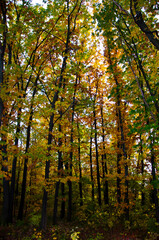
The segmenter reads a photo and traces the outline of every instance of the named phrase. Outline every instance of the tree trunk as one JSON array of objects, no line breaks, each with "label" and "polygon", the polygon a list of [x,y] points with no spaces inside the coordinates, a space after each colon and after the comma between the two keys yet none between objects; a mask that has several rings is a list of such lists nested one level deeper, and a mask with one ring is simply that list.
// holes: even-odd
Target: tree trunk
[{"label": "tree trunk", "polygon": [[79,186],[80,200],[80,206],[83,206],[83,201],[82,186],[82,175],[81,160],[81,146],[80,135],[79,124],[78,119],[78,115],[77,117],[77,123],[78,137],[78,156],[79,170]]},{"label": "tree trunk", "polygon": [[65,184],[63,183],[61,183],[61,190],[62,196],[61,209],[61,214],[60,215],[61,219],[63,219],[65,215]]},{"label": "tree trunk", "polygon": [[56,225],[57,223],[57,214],[58,200],[58,196],[59,190],[60,182],[59,180],[56,184],[55,193],[54,207],[53,216],[53,225]]},{"label": "tree trunk", "polygon": [[[54,226],[57,222],[57,213],[58,201],[58,197],[60,182],[59,180],[56,184],[55,196],[54,205],[53,220],[53,221]],[[62,140],[60,137],[58,140],[59,151],[58,149],[58,177],[60,177],[62,168],[62,153],[60,147],[61,149],[62,144]],[[61,124],[59,124],[59,133],[60,135],[62,131],[61,127]],[[60,117],[62,117],[62,111],[60,111]],[[62,103],[62,98],[61,101]]]},{"label": "tree trunk", "polygon": [[97,132],[97,121],[96,117],[95,104],[95,98],[94,100],[93,112],[94,120],[95,136],[95,145],[96,157],[96,161],[97,177],[98,193],[98,201],[100,207],[101,205],[101,190],[100,177],[99,164],[99,160],[98,147]]},{"label": "tree trunk", "polygon": [[[117,175],[118,173],[117,180],[117,200],[120,205],[121,201],[121,180],[120,176],[121,172],[121,167],[120,163],[122,155],[121,154],[121,153],[117,153]],[[117,147],[118,151],[121,152],[119,140],[118,139]]]},{"label": "tree trunk", "polygon": [[34,111],[33,108],[34,99],[37,89],[37,84],[39,77],[39,75],[37,75],[34,85],[34,89],[33,91],[31,104],[30,109],[30,114],[27,130],[27,136],[26,145],[25,154],[24,167],[23,176],[22,187],[20,203],[18,214],[18,219],[22,220],[23,219],[24,207],[25,198],[26,190],[27,173],[27,168],[28,158],[27,154],[29,149],[30,144],[30,140],[31,128]]},{"label": "tree trunk", "polygon": [[[73,99],[72,111],[71,128],[71,137],[70,141],[71,147],[70,155],[69,168],[69,175],[72,176],[72,169],[73,153],[73,146],[74,138],[73,140],[74,126],[73,128],[74,122],[75,106],[75,98],[76,94],[77,80],[77,76],[76,78],[75,87]],[[71,221],[72,217],[72,182],[70,179],[68,182],[69,191],[68,198],[68,208],[67,217],[68,221]]]},{"label": "tree trunk", "polygon": [[[3,25],[3,31],[1,35],[2,40],[0,40],[0,125],[1,131],[4,127],[4,131],[7,126],[8,122],[7,117],[7,109],[5,109],[4,104],[4,103],[1,97],[2,95],[2,88],[6,83],[5,84],[4,74],[4,57],[6,49],[7,31],[7,16],[6,1],[4,0],[2,0],[0,3],[1,17],[1,22]],[[2,134],[1,132],[1,139],[3,143],[1,148],[2,152],[2,170],[6,176],[3,177],[3,201],[2,218],[2,222],[4,225],[8,223],[9,207],[9,181],[7,178],[8,167],[6,165],[8,161],[7,152],[7,137],[6,133]]]},{"label": "tree trunk", "polygon": [[[9,211],[9,179],[8,181],[7,176],[4,177],[3,178],[3,204],[2,217],[2,221],[3,225],[9,224],[8,223]],[[2,153],[3,153],[2,158],[3,163],[7,164],[8,160],[7,153],[7,148],[6,137],[2,135],[2,142],[3,140]],[[8,171],[8,167],[3,165],[2,166],[2,171],[7,175]]]},{"label": "tree trunk", "polygon": [[[156,179],[156,175],[155,162],[155,157],[153,143],[154,140],[151,140],[151,160],[152,176],[152,183],[153,187],[152,194],[153,201],[155,205],[156,217],[156,222],[159,223],[159,206],[158,202],[157,189],[156,182],[155,184]],[[154,139],[154,136],[153,137]]]},{"label": "tree trunk", "polygon": [[93,171],[92,156],[92,136],[93,128],[91,124],[90,142],[90,171],[91,177],[92,191],[92,201],[94,201],[94,182]]},{"label": "tree trunk", "polygon": [[[10,194],[9,211],[9,222],[12,223],[13,221],[13,211],[14,201],[15,185],[16,174],[17,158],[17,153],[16,153],[13,160],[12,167],[12,174],[11,181]],[[21,112],[21,108],[19,108],[18,111],[17,121],[17,125],[15,141],[15,146],[18,152],[19,135],[20,131],[20,124]]]},{"label": "tree trunk", "polygon": [[105,148],[105,137],[104,124],[103,109],[103,98],[102,100],[101,111],[102,127],[102,133],[103,149],[102,160],[103,176],[103,183],[104,187],[103,185],[104,193],[104,203],[107,204],[109,203],[108,186],[108,180],[104,178],[106,178],[105,173],[106,175],[108,174],[107,167],[106,157]]},{"label": "tree trunk", "polygon": [[[143,177],[144,171],[144,164],[143,153],[142,138],[140,133],[140,149],[141,163],[141,173]],[[145,203],[145,199],[144,186],[145,184],[143,179],[142,181],[142,188],[141,192],[142,196],[141,203],[143,207]]]}]

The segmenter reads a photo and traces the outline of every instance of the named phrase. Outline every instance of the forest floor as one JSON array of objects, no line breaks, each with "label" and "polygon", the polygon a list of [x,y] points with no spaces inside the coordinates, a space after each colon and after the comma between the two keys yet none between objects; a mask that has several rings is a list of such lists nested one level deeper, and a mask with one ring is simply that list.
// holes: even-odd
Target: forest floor
[{"label": "forest floor", "polygon": [[72,224],[74,223],[67,224],[69,223],[60,223],[56,226],[48,227],[46,231],[41,231],[37,228],[34,226],[29,226],[23,222],[23,223],[20,227],[20,224],[14,224],[7,227],[0,227],[0,240],[159,240],[159,235],[155,233],[147,233],[147,232],[140,229],[131,230],[131,229],[127,230],[123,229],[122,225],[118,224],[120,225],[110,228],[104,228],[101,226],[88,226],[87,224],[79,226]]}]

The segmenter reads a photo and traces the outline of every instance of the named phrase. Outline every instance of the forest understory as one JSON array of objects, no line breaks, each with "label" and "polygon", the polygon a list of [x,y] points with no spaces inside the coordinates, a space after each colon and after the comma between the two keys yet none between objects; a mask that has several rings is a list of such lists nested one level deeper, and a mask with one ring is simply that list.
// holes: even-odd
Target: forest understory
[{"label": "forest understory", "polygon": [[42,240],[159,240],[159,233],[155,232],[150,232],[146,230],[148,229],[142,228],[131,228],[131,226],[127,227],[123,226],[122,223],[116,223],[116,225],[111,228],[103,224],[99,225],[95,223],[89,224],[86,223],[82,224],[78,222],[73,223],[63,222],[59,222],[58,225],[48,227],[47,230],[40,230],[39,226],[29,224],[22,222],[24,223],[14,224],[9,227],[0,227],[0,239],[3,240],[37,240],[35,239]]}]

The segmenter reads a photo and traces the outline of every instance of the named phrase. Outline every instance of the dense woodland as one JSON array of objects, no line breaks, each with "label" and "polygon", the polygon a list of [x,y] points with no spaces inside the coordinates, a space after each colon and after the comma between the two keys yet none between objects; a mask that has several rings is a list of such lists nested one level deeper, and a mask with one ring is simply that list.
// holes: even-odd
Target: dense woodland
[{"label": "dense woodland", "polygon": [[[159,173],[159,59],[158,51],[159,47],[159,17],[158,13],[159,5],[156,0],[104,0],[100,2],[96,0],[46,0],[42,5],[33,3],[29,0],[0,0],[0,208],[1,216],[0,239],[61,239],[89,239],[94,240],[107,239],[102,231],[108,232],[118,226],[128,233],[138,231],[143,234],[140,239],[157,239],[159,235],[159,205],[158,201]],[[96,229],[96,235],[92,236],[90,231],[82,238],[81,226],[90,229]],[[60,232],[59,227],[63,223],[61,229],[72,224],[78,228],[64,233]],[[122,236],[111,239],[131,239]],[[21,235],[25,228],[25,235]]]}]

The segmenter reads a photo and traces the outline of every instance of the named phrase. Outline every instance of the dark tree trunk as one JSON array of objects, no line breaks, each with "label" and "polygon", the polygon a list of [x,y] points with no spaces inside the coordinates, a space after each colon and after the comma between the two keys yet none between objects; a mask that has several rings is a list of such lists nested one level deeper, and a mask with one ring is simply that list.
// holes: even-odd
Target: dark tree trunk
[{"label": "dark tree trunk", "polygon": [[16,197],[18,197],[19,191],[19,182],[21,170],[22,165],[21,167],[20,161],[19,160],[18,169],[17,178],[16,182],[16,186],[15,193]]},{"label": "dark tree trunk", "polygon": [[[17,158],[17,154],[15,154],[12,165],[12,174],[11,181],[10,194],[9,211],[9,222],[12,223],[13,221],[13,211],[14,201],[15,185],[16,174]],[[21,112],[21,108],[19,108],[18,111],[17,121],[17,125],[15,141],[15,146],[18,151],[19,136],[20,130],[20,124]]]},{"label": "dark tree trunk", "polygon": [[106,175],[108,174],[107,167],[106,157],[105,148],[105,137],[104,124],[103,109],[103,98],[102,100],[101,111],[102,127],[102,133],[103,149],[102,160],[103,176],[103,183],[104,187],[103,185],[104,193],[104,203],[107,204],[109,203],[108,186],[108,180],[104,178],[106,178],[105,174]]},{"label": "dark tree trunk", "polygon": [[95,103],[96,97],[94,100],[93,112],[94,120],[95,136],[95,143],[96,159],[96,163],[97,177],[98,193],[98,201],[100,207],[101,205],[101,189],[100,178],[99,163],[99,158],[98,147],[97,132],[97,121],[96,116]]},{"label": "dark tree trunk", "polygon": [[21,196],[19,209],[18,214],[18,219],[21,220],[23,219],[24,207],[25,196],[26,190],[26,185],[27,173],[27,169],[28,157],[26,157],[24,161],[24,167],[23,176],[22,187]]},{"label": "dark tree trunk", "polygon": [[[143,18],[142,13],[139,8],[138,0],[131,0],[130,3],[130,7],[131,13],[135,22],[141,30],[141,31],[145,33],[151,43],[155,46],[158,51],[159,49],[159,42],[158,38],[157,31],[151,31],[147,25],[146,24]],[[135,15],[134,15],[132,7],[132,5],[134,5],[135,13]]]},{"label": "dark tree trunk", "polygon": [[61,219],[63,219],[65,215],[65,184],[63,183],[61,183],[61,188],[62,198],[61,207],[61,211],[60,215]]},{"label": "dark tree trunk", "polygon": [[[2,0],[0,3],[1,17],[1,21],[3,25],[3,29],[2,36],[1,35],[2,40],[0,40],[0,129],[1,127],[0,131],[4,126],[4,130],[7,126],[7,121],[8,123],[7,114],[7,109],[5,109],[3,99],[2,101],[1,94],[2,88],[4,84],[7,84],[4,81],[4,57],[6,49],[7,31],[7,16],[6,1],[4,0]],[[3,178],[3,201],[2,218],[2,222],[4,225],[8,223],[9,205],[9,182],[6,176],[4,177]],[[2,156],[2,170],[7,176],[8,169],[8,168],[9,167],[5,166],[8,161],[7,152],[7,138],[6,134],[2,134],[1,132],[1,139],[3,143],[2,148],[1,146]]]},{"label": "dark tree trunk", "polygon": [[83,206],[83,201],[82,186],[82,175],[81,160],[81,145],[80,136],[80,132],[78,118],[77,116],[77,122],[78,136],[78,156],[79,170],[79,186],[80,200],[80,206]]},{"label": "dark tree trunk", "polygon": [[[4,173],[5,177],[3,177],[3,202],[2,219],[2,223],[5,224],[3,225],[8,224],[9,216],[9,183],[8,168],[7,163],[8,165],[7,146],[7,134],[6,132],[2,133],[1,132],[1,137],[2,145],[1,143],[2,161],[2,170]],[[1,126],[4,131],[8,128],[8,119],[6,111],[6,109],[3,109],[2,120],[2,126]]]},{"label": "dark tree trunk", "polygon": [[122,150],[124,158],[125,175],[125,196],[124,200],[126,204],[125,210],[126,216],[127,221],[129,218],[129,204],[128,187],[128,173],[127,156],[125,144],[125,138],[124,134],[123,123],[120,107],[121,107],[119,92],[117,79],[116,78],[117,90],[117,102],[118,110],[119,122],[121,138],[121,142]]},{"label": "dark tree trunk", "polygon": [[72,184],[71,180],[68,180],[68,186],[69,190],[68,195],[68,204],[67,219],[69,221],[71,221],[72,217]]},{"label": "dark tree trunk", "polygon": [[[122,153],[117,153],[117,175],[118,173],[117,180],[117,200],[120,205],[121,201],[121,178],[120,180],[121,168],[120,163],[122,155],[120,154]],[[121,151],[120,146],[119,140],[118,139],[117,147],[118,151]]]},{"label": "dark tree trunk", "polygon": [[154,150],[153,141],[155,140],[151,140],[151,160],[152,176],[152,186],[153,184],[152,197],[153,203],[155,204],[156,216],[156,222],[159,223],[159,207],[158,200],[157,191],[157,187],[155,183],[156,179],[156,175],[155,162],[155,157]]},{"label": "dark tree trunk", "polygon": [[[143,155],[143,151],[142,138],[140,133],[140,151],[139,155],[141,156],[141,173],[143,177],[144,171],[144,162]],[[141,192],[142,196],[141,203],[143,207],[145,203],[145,199],[144,186],[145,184],[143,179],[142,181],[142,188]]]},{"label": "dark tree trunk", "polygon": [[[55,225],[57,222],[57,215],[58,201],[58,197],[60,182],[59,180],[56,184],[55,193],[54,207],[53,218],[53,224]],[[60,177],[62,168],[62,153],[60,147],[61,149],[62,144],[62,140],[60,137],[58,140],[59,151],[58,149],[58,177]],[[61,127],[61,124],[59,124],[59,133],[60,135],[62,131]],[[60,111],[60,117],[62,117],[62,111]],[[61,99],[61,103],[63,100],[64,99]]]},{"label": "dark tree trunk", "polygon": [[92,136],[93,128],[91,124],[90,142],[90,171],[91,177],[92,191],[92,201],[94,201],[94,182],[93,171],[92,156]]},{"label": "dark tree trunk", "polygon": [[[42,216],[40,226],[43,230],[44,229],[46,228],[47,220],[47,215],[46,211],[47,207],[47,199],[48,193],[44,187],[44,189],[42,203]],[[46,176],[49,176],[49,171],[50,161],[48,161],[46,162],[45,171],[45,179],[47,180],[49,178],[47,177]]]},{"label": "dark tree trunk", "polygon": [[[63,219],[65,215],[65,184],[63,183],[61,183],[61,190],[62,198],[61,207],[60,218]],[[62,178],[64,175],[64,165],[63,158],[61,164],[62,174]],[[65,147],[66,145],[66,136],[65,138]]]},{"label": "dark tree trunk", "polygon": [[[3,225],[4,225],[8,224],[9,210],[9,179],[8,181],[6,176],[4,177],[3,178],[3,204],[2,217],[2,221]],[[3,164],[5,161],[5,165],[8,161],[7,152],[7,148],[6,137],[2,135],[2,139],[3,143],[2,149],[3,157],[2,155]],[[8,171],[8,167],[3,165],[2,166],[2,170],[7,176]]]},{"label": "dark tree trunk", "polygon": [[[6,48],[7,31],[7,18],[6,14],[7,14],[6,4],[6,0],[2,0],[0,3],[1,17],[2,23],[4,27],[2,28],[4,29],[2,35],[2,40],[0,40],[0,93],[1,91],[1,87],[3,86],[4,82],[4,56]],[[1,125],[4,109],[4,105],[0,94],[0,127]]]},{"label": "dark tree trunk", "polygon": [[18,219],[22,220],[23,219],[24,207],[25,198],[26,190],[27,174],[27,168],[28,158],[27,154],[29,149],[30,144],[30,140],[31,128],[34,111],[33,108],[34,99],[37,89],[37,84],[39,77],[39,75],[38,75],[35,81],[34,88],[32,96],[32,100],[30,108],[30,114],[27,130],[27,136],[26,145],[25,154],[24,167],[23,176],[22,187],[20,203],[18,214]]},{"label": "dark tree trunk", "polygon": [[59,180],[56,184],[55,193],[54,207],[53,216],[53,225],[56,225],[57,223],[57,214],[58,200],[58,196],[59,190],[60,182]]},{"label": "dark tree trunk", "polygon": [[[69,169],[69,175],[72,176],[72,169],[73,153],[73,146],[74,138],[73,140],[74,129],[73,124],[74,126],[74,122],[75,106],[75,100],[76,92],[77,82],[77,78],[76,76],[75,88],[73,98],[72,111],[71,128],[71,136],[70,140],[71,148],[70,154]],[[71,221],[72,217],[72,182],[70,179],[68,182],[69,193],[68,194],[68,208],[67,217],[68,221]]]}]

